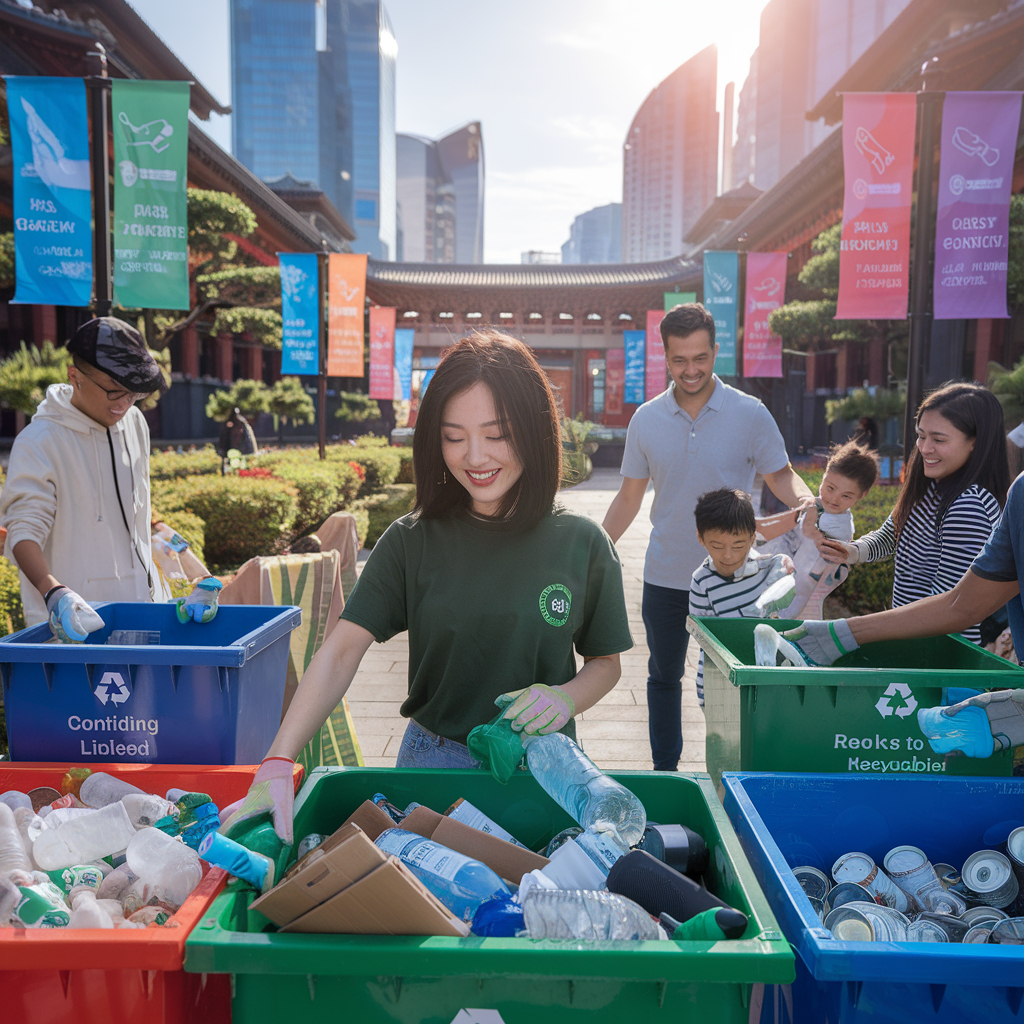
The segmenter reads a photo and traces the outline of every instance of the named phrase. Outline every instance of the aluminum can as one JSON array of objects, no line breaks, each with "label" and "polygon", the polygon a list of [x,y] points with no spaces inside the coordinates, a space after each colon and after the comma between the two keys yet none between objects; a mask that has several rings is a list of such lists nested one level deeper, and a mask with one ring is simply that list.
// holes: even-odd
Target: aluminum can
[{"label": "aluminum can", "polygon": [[832,887],[824,901],[824,911],[826,915],[832,910],[851,902],[860,901],[873,902],[874,898],[872,893],[859,884],[853,883],[840,883]]},{"label": "aluminum can", "polygon": [[1018,882],[1008,858],[996,850],[980,850],[969,856],[965,862],[961,872],[964,886],[968,890],[972,902],[1003,908],[1013,903],[1019,892]]},{"label": "aluminum can", "polygon": [[1000,921],[1008,919],[1009,915],[997,908],[988,906],[978,906],[967,910],[960,916],[960,920],[972,927],[981,924],[987,924],[991,926]]},{"label": "aluminum can", "polygon": [[855,910],[862,914],[871,924],[876,941],[907,941],[907,928],[910,922],[902,913],[886,906],[865,902],[845,904],[842,910]]},{"label": "aluminum can", "polygon": [[960,873],[951,865],[942,862],[933,864],[933,868],[939,880],[944,887],[948,888],[960,882]]},{"label": "aluminum can", "polygon": [[943,886],[927,857],[919,848],[911,846],[899,846],[889,851],[883,860],[884,868],[895,884],[923,909],[959,915],[967,906],[957,897],[951,896]]},{"label": "aluminum can", "polygon": [[300,859],[308,853],[322,844],[326,838],[323,834],[311,833],[302,838],[298,846],[297,853],[297,859]]},{"label": "aluminum can", "polygon": [[916,920],[934,923],[944,930],[950,942],[961,942],[968,929],[968,925],[960,919],[947,914],[926,911],[920,914]]},{"label": "aluminum can", "polygon": [[945,930],[933,922],[925,920],[916,920],[907,927],[907,941],[920,942],[948,942],[949,940]]},{"label": "aluminum can", "polygon": [[32,803],[33,810],[37,813],[44,806],[51,805],[54,801],[59,800],[62,794],[57,790],[51,787],[37,787],[27,793]]},{"label": "aluminum can", "polygon": [[799,866],[792,869],[795,877],[806,895],[810,898],[815,898],[823,901],[832,886],[830,879],[820,870],[811,866]]},{"label": "aluminum can", "polygon": [[865,915],[847,905],[834,910],[825,918],[824,925],[831,932],[835,938],[845,941],[858,941],[862,942],[873,941],[875,937],[873,928],[871,923]]},{"label": "aluminum can", "polygon": [[1016,917],[998,923],[993,927],[988,942],[995,944],[1001,944],[1024,945],[1024,917]]},{"label": "aluminum can", "polygon": [[840,857],[832,867],[832,875],[836,882],[853,882],[861,885],[870,891],[875,900],[902,912],[909,908],[909,902],[905,893],[895,885],[882,869],[878,867],[870,856],[861,852],[851,852]]},{"label": "aluminum can", "polygon": [[1010,833],[1004,845],[1004,850],[1018,883],[1019,893],[1011,908],[1014,916],[1024,913],[1024,827],[1019,827]]},{"label": "aluminum can", "polygon": [[824,904],[823,900],[808,895],[807,898],[819,919],[823,920],[824,916]]},{"label": "aluminum can", "polygon": [[985,944],[989,942],[989,937],[993,927],[993,922],[987,922],[980,924],[976,924],[969,929],[962,940],[963,944]]}]

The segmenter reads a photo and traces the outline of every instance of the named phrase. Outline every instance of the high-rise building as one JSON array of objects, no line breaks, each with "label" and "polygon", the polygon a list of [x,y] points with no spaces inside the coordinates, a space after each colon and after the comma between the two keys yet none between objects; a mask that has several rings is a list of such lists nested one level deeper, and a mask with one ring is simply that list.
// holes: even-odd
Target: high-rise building
[{"label": "high-rise building", "polygon": [[710,45],[681,66],[651,92],[633,119],[623,149],[622,249],[624,262],[652,261],[678,255],[685,247],[682,238],[717,194],[718,142],[718,117],[716,106],[717,46]]},{"label": "high-rise building", "polygon": [[561,246],[561,263],[566,264],[587,264],[618,263],[622,262],[622,203],[611,203],[590,210],[576,217],[570,230],[570,239]]},{"label": "high-rise building", "polygon": [[314,0],[231,0],[232,107],[233,152],[237,159],[263,180],[275,180],[287,175],[317,184],[349,223],[353,218],[352,172],[353,164],[352,106],[345,46],[329,45],[341,35],[340,5]]},{"label": "high-rise building", "polygon": [[457,206],[455,187],[442,161],[436,141],[414,135],[397,134],[397,196],[402,236],[402,250],[398,258],[406,262],[455,263]]},{"label": "high-rise building", "polygon": [[357,236],[352,250],[367,253],[378,259],[395,260],[397,255],[396,191],[395,88],[397,43],[385,9],[380,0],[317,0],[339,6],[343,45],[346,51],[353,115],[353,146],[354,226]]},{"label": "high-rise building", "polygon": [[[805,116],[911,1],[907,0],[771,0],[761,13],[759,46],[747,80],[740,94],[740,108],[737,120],[738,134],[734,165],[742,165],[742,157],[753,156],[753,183],[762,190],[770,188],[836,128],[807,121]],[[753,134],[753,153],[739,151]],[[743,180],[741,169],[732,176],[737,183]]]},{"label": "high-rise building", "polygon": [[734,147],[732,166],[732,185],[735,187],[754,180],[756,155],[756,132],[758,65],[758,50],[755,50],[750,59],[748,74],[740,90],[736,118],[736,139]]},{"label": "high-rise building", "polygon": [[537,250],[521,251],[521,265],[555,265],[560,264],[561,258],[560,253]]},{"label": "high-rise building", "polygon": [[483,262],[484,165],[481,124],[473,121],[436,141],[418,136],[402,134],[397,135],[397,191],[403,241],[402,261],[478,264]]},{"label": "high-rise building", "polygon": [[273,181],[287,175],[320,188],[358,233],[352,249],[389,261],[396,257],[395,138],[395,74],[397,44],[381,0],[231,0],[233,154],[260,178]]}]

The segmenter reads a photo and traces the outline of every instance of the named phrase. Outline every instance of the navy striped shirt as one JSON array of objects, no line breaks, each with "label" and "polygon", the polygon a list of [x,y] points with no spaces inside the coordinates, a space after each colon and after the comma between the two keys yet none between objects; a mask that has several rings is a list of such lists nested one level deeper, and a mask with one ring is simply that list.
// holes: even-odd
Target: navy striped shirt
[{"label": "navy striped shirt", "polygon": [[[932,482],[920,501],[915,505],[897,540],[891,514],[879,529],[855,541],[862,562],[878,561],[895,554],[895,565],[892,606],[899,607],[920,599],[946,592],[956,585],[983,548],[1000,516],[1000,506],[995,497],[984,488],[972,484],[955,499],[939,524],[937,517],[940,500],[937,483]],[[980,629],[974,626],[962,632],[965,639],[980,643]]]}]

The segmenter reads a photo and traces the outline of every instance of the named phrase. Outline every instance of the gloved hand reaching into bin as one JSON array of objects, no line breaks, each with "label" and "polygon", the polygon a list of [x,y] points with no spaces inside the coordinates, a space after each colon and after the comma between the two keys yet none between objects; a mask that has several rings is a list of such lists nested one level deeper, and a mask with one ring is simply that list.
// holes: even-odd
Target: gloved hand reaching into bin
[{"label": "gloved hand reaching into bin", "polygon": [[779,654],[795,667],[828,667],[841,657],[859,648],[846,619],[820,621],[808,620],[790,630],[779,632],[767,624],[755,626],[754,633],[755,663],[760,666],[776,666]]},{"label": "gloved hand reaching into bin", "polygon": [[197,582],[190,594],[177,600],[177,616],[180,622],[184,623],[190,620],[204,624],[213,620],[218,610],[218,598],[223,585],[219,579],[211,576]]},{"label": "gloved hand reaching into bin", "polygon": [[230,838],[244,831],[243,825],[255,818],[270,813],[275,833],[284,844],[291,845],[293,841],[294,773],[294,760],[285,757],[271,756],[264,758],[242,803],[221,825],[219,831]]},{"label": "gloved hand reaching into bin", "polygon": [[934,751],[941,754],[957,751],[969,757],[986,758],[1000,751],[1024,744],[1024,689],[986,692],[949,706],[918,710],[918,724]]},{"label": "gloved hand reaching into bin", "polygon": [[529,735],[544,735],[560,730],[575,714],[575,704],[572,697],[560,687],[537,683],[529,687],[500,695],[494,702],[498,708],[506,707],[503,718],[511,721],[511,728],[515,731],[521,731]]},{"label": "gloved hand reaching into bin", "polygon": [[49,624],[55,638],[62,643],[83,643],[90,633],[103,628],[105,623],[98,613],[79,594],[62,585],[51,589],[46,596],[46,606],[49,617]]}]

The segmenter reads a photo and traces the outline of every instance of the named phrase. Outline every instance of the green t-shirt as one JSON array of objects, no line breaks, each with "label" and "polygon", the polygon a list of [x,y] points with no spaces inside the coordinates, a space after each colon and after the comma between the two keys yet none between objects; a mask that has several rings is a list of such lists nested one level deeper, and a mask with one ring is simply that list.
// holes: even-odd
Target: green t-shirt
[{"label": "green t-shirt", "polygon": [[555,686],[576,676],[573,648],[585,657],[621,653],[633,646],[627,620],[620,563],[614,547],[604,530],[591,519],[557,507],[535,529],[515,532],[466,516],[457,519],[424,520],[412,514],[395,521],[378,541],[341,616],[369,631],[381,643],[404,630],[409,630],[409,694],[400,711],[433,732],[464,744],[470,730],[496,716],[495,697],[539,682]]}]

